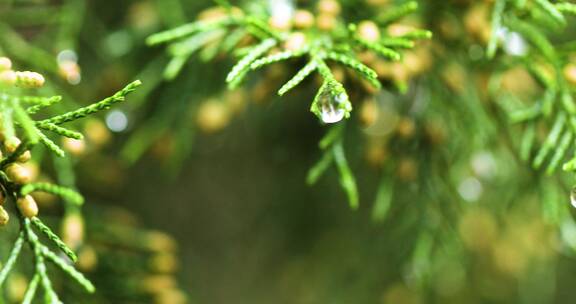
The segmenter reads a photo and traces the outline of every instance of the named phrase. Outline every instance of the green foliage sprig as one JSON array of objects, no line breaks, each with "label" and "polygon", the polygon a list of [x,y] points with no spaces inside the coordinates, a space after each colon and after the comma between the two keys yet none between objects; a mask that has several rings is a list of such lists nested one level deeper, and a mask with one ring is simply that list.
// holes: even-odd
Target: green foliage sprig
[{"label": "green foliage sprig", "polygon": [[[19,221],[20,231],[6,262],[0,270],[0,288],[14,268],[24,246],[27,245],[32,253],[34,273],[24,296],[23,303],[32,303],[39,287],[44,289],[44,303],[61,303],[47,270],[47,264],[51,263],[73,279],[89,293],[94,292],[95,286],[69,263],[77,260],[76,254],[56,233],[38,217],[38,207],[31,193],[39,191],[46,192],[63,197],[66,204],[72,204],[77,207],[83,204],[84,198],[73,189],[48,183],[33,183],[30,171],[23,164],[31,158],[30,149],[41,142],[55,154],[61,157],[65,156],[64,151],[49,137],[53,134],[80,140],[83,134],[60,125],[71,122],[109,108],[114,104],[125,100],[126,95],[135,90],[141,83],[136,80],[112,96],[90,105],[61,114],[38,120],[31,116],[44,109],[61,101],[61,96],[41,97],[25,94],[23,90],[41,87],[44,83],[44,77],[38,73],[13,71],[9,59],[0,57],[0,98],[1,135],[4,143],[4,150],[7,154],[0,160],[0,225],[7,225],[10,216],[4,207],[11,203],[15,205],[15,214]],[[37,233],[41,234],[67,257],[60,257]]]},{"label": "green foliage sprig", "polygon": [[[574,149],[573,139],[576,134],[576,105],[573,99],[573,90],[574,80],[568,71],[570,62],[569,51],[556,45],[552,35],[560,35],[567,26],[566,16],[576,13],[576,5],[568,2],[555,3],[547,0],[535,0],[531,2],[497,0],[493,6],[492,19],[492,32],[487,51],[488,58],[493,58],[497,55],[498,45],[510,44],[509,32],[522,38],[515,43],[525,44],[528,49],[525,54],[510,54],[514,56],[521,55],[522,59],[510,61],[504,67],[522,66],[529,71],[540,86],[541,94],[536,103],[527,107],[514,96],[501,93],[498,77],[494,78],[491,89],[494,95],[507,111],[511,121],[515,123],[524,123],[526,127],[521,143],[520,155],[526,161],[530,161],[533,169],[542,169],[549,174],[553,174],[563,161],[568,158],[562,168],[567,171],[576,171],[576,156],[567,156]],[[549,127],[548,135],[537,149],[536,127],[543,120]]]},{"label": "green foliage sprig", "polygon": [[[148,45],[169,44],[168,49],[171,60],[165,71],[165,78],[169,80],[174,78],[193,54],[201,50],[215,49],[207,59],[213,59],[216,53],[232,53],[232,49],[237,48],[234,54],[241,57],[228,74],[225,80],[231,90],[243,84],[250,71],[254,71],[270,65],[297,60],[304,62],[300,69],[285,83],[277,91],[281,97],[296,87],[315,72],[323,79],[309,108],[324,124],[336,123],[345,118],[349,118],[353,107],[344,83],[335,77],[334,66],[338,65],[347,68],[377,91],[383,87],[376,71],[361,60],[361,54],[371,53],[389,61],[400,61],[402,57],[402,50],[414,48],[416,40],[430,38],[432,32],[416,29],[398,36],[391,36],[382,34],[391,23],[417,10],[417,2],[410,1],[375,17],[373,21],[350,22],[342,19],[339,15],[339,2],[330,1],[331,10],[323,12],[321,4],[318,9],[319,13],[327,15],[333,23],[328,25],[316,24],[302,24],[293,28],[279,25],[281,17],[248,11],[235,7],[224,1],[220,9],[223,13],[218,16],[194,22],[150,36],[147,40]],[[350,205],[354,209],[358,207],[359,199],[355,179],[345,157],[342,133],[342,129],[338,127],[328,132],[327,138],[334,139],[328,144],[321,144],[324,155],[318,163],[311,169],[308,179],[309,184],[313,184],[331,164],[335,165],[339,173],[341,186],[347,194]]]},{"label": "green foliage sprig", "polygon": [[[323,84],[318,91],[317,97],[328,93],[333,96],[341,96],[342,93],[346,94],[343,84],[334,78],[327,63],[329,61],[340,64],[353,70],[377,89],[381,87],[377,73],[358,59],[358,52],[371,51],[389,60],[396,61],[401,59],[400,49],[414,48],[414,40],[431,37],[430,32],[419,30],[400,37],[386,37],[371,39],[363,38],[356,24],[352,23],[345,24],[339,17],[333,16],[339,23],[332,29],[321,31],[314,27],[300,30],[289,30],[274,28],[266,21],[274,16],[255,16],[247,12],[239,10],[212,20],[201,20],[150,36],[147,40],[148,45],[155,45],[163,43],[170,43],[169,52],[173,58],[167,69],[170,78],[176,74],[172,71],[174,66],[182,67],[184,62],[196,51],[212,45],[214,41],[209,34],[221,33],[218,47],[226,45],[226,49],[232,48],[244,40],[251,40],[251,44],[245,47],[246,52],[225,78],[230,88],[237,88],[244,80],[250,70],[256,70],[268,65],[306,56],[308,62],[277,92],[281,96],[294,88],[313,72],[317,71],[323,79]],[[386,16],[381,16],[375,30],[384,29],[387,24],[413,12],[417,7],[417,2],[409,2]],[[348,117],[353,106],[348,99],[338,101],[327,101],[334,104],[341,102],[337,107],[345,110],[343,117]],[[313,102],[311,109],[324,123],[336,122],[323,117],[324,110]],[[233,35],[233,43],[229,43],[231,38],[223,33],[241,30],[241,35]]]},{"label": "green foliage sprig", "polygon": [[324,153],[322,157],[309,171],[306,179],[308,184],[311,185],[315,184],[331,165],[334,164],[338,170],[340,177],[340,184],[343,190],[346,192],[351,209],[357,209],[359,205],[359,198],[357,186],[353,173],[349,166],[344,152],[342,134],[344,128],[341,124],[336,126],[332,127],[319,143],[319,147]]}]

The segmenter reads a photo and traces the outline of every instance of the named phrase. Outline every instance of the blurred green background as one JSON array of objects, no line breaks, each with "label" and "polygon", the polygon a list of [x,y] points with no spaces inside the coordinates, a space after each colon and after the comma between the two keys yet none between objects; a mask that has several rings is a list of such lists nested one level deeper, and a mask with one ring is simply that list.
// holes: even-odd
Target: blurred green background
[{"label": "blurred green background", "polygon": [[[140,217],[144,227],[165,231],[177,239],[179,262],[177,275],[191,303],[376,303],[404,304],[429,303],[572,303],[575,296],[576,268],[574,253],[576,230],[568,200],[570,177],[563,175],[549,177],[534,172],[517,157],[518,129],[509,125],[486,85],[492,73],[501,72],[511,83],[503,90],[531,96],[533,82],[523,80],[523,74],[501,63],[481,59],[486,42],[482,37],[488,28],[491,1],[420,1],[421,9],[407,21],[433,30],[436,39],[423,47],[430,61],[426,71],[407,80],[409,90],[403,95],[392,80],[378,99],[384,110],[379,127],[394,130],[383,135],[363,125],[363,114],[354,115],[346,124],[346,152],[360,189],[360,210],[350,210],[334,168],[312,188],[304,182],[309,168],[321,157],[317,143],[327,131],[308,110],[315,85],[309,82],[286,97],[278,98],[274,91],[295,67],[287,66],[269,70],[252,79],[246,89],[226,94],[224,79],[234,60],[223,55],[208,63],[193,57],[173,82],[161,79],[168,58],[163,47],[147,47],[144,42],[150,34],[191,21],[202,11],[215,3],[205,0],[107,1],[61,0],[0,0],[0,48],[21,67],[46,72],[54,90],[79,103],[104,97],[134,79],[141,79],[145,85],[114,113],[127,121],[105,146],[77,158],[78,184],[90,204],[124,208]],[[400,1],[341,0],[344,16],[357,21]],[[77,86],[62,78],[54,58],[64,50],[75,50],[82,79]],[[384,220],[373,220],[373,203],[381,186],[388,183],[393,191],[391,209]],[[242,6],[273,6],[275,1],[243,1]],[[300,7],[311,8],[317,1],[294,1]],[[113,130],[114,116],[101,116]]]}]

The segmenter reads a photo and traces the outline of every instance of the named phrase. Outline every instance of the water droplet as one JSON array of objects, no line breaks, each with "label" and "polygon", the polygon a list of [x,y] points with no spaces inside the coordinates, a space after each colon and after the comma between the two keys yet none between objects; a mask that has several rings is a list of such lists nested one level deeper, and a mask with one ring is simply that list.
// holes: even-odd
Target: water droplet
[{"label": "water droplet", "polygon": [[572,206],[576,208],[576,186],[574,186],[571,191],[570,197],[570,201],[572,205]]},{"label": "water droplet", "polygon": [[345,93],[341,93],[337,95],[333,95],[331,92],[327,91],[320,96],[319,101],[320,116],[321,120],[325,123],[335,123],[341,121],[344,117],[346,113],[346,109],[340,105],[346,101],[347,98]]}]

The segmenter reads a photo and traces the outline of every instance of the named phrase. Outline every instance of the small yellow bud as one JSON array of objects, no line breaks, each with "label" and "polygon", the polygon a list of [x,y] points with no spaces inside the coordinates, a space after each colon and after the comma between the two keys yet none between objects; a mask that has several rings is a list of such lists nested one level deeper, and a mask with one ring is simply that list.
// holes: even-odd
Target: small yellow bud
[{"label": "small yellow bud", "polygon": [[416,130],[416,126],[414,122],[411,118],[405,117],[404,116],[399,122],[397,126],[397,132],[400,137],[407,139],[412,138]]},{"label": "small yellow bud", "polygon": [[573,85],[575,85],[576,83],[576,64],[569,64],[565,66],[563,70],[564,76],[569,83]]},{"label": "small yellow bud", "polygon": [[160,291],[154,295],[154,303],[161,304],[181,304],[188,303],[189,300],[184,292],[178,289],[174,288],[168,288]]},{"label": "small yellow bud", "polygon": [[418,174],[418,165],[414,159],[410,158],[404,158],[399,161],[397,168],[397,175],[402,181],[407,182],[411,182],[415,180],[417,178]]},{"label": "small yellow bud", "polygon": [[74,85],[79,83],[81,79],[81,72],[80,67],[75,61],[67,60],[69,61],[64,61],[60,63],[59,64],[59,73],[61,77],[65,79],[69,83]]},{"label": "small yellow bud", "polygon": [[7,298],[11,300],[11,302],[22,303],[29,283],[25,275],[19,272],[12,272],[10,279],[6,283],[5,294]]},{"label": "small yellow bud", "polygon": [[144,243],[146,247],[153,251],[164,252],[168,252],[175,251],[177,247],[176,241],[170,236],[162,232],[154,231],[150,231],[152,232],[147,233]]},{"label": "small yellow bud", "polygon": [[9,218],[10,218],[8,213],[1,205],[0,208],[0,227],[7,225],[8,221],[9,223]]},{"label": "small yellow bud", "polygon": [[37,216],[39,211],[38,206],[36,202],[32,196],[28,195],[25,196],[17,199],[17,206],[23,216],[27,218],[31,218]]},{"label": "small yellow bud", "polygon": [[31,157],[31,152],[27,150],[28,151],[23,152],[17,159],[17,161],[21,163],[25,163],[29,161],[30,160],[32,156]]},{"label": "small yellow bud", "polygon": [[178,262],[175,256],[171,253],[167,253],[163,252],[156,255],[151,258],[149,262],[151,268],[154,272],[161,273],[166,273],[166,274],[175,272],[178,266]]},{"label": "small yellow bud", "polygon": [[292,20],[287,16],[280,15],[276,15],[269,18],[269,24],[272,28],[283,31],[286,31],[290,29],[292,25]]},{"label": "small yellow bud", "polygon": [[491,36],[490,13],[491,7],[486,3],[482,3],[480,2],[468,9],[467,13],[461,17],[465,28],[470,36],[484,43],[488,42]]},{"label": "small yellow bud", "polygon": [[361,107],[360,106],[360,110],[359,114],[360,120],[364,126],[371,126],[377,121],[379,112],[379,108],[377,102],[373,99],[369,99],[365,101],[364,101]]},{"label": "small yellow bud", "polygon": [[43,86],[45,81],[44,77],[40,74],[35,72],[25,71],[21,72],[16,72],[16,78],[17,76],[16,84],[17,86],[25,88],[38,88]]},{"label": "small yellow bud", "polygon": [[305,46],[306,42],[306,37],[304,33],[300,32],[293,32],[288,38],[285,43],[285,47],[287,50],[296,51],[301,49]]},{"label": "small yellow bud", "polygon": [[10,154],[14,153],[18,147],[21,143],[21,141],[18,137],[14,136],[11,137],[6,139],[4,143],[4,146],[7,152]]},{"label": "small yellow bud", "polygon": [[200,12],[197,17],[197,20],[204,21],[212,21],[226,18],[227,15],[225,10],[221,7],[219,6],[215,6],[217,7],[211,7]]},{"label": "small yellow bud", "polygon": [[5,171],[9,179],[14,182],[18,184],[23,184],[30,183],[33,179],[33,175],[31,170],[21,165],[14,163],[12,163],[5,168]]},{"label": "small yellow bud", "polygon": [[6,57],[0,57],[0,71],[4,71],[11,70],[12,66],[12,63],[10,59]]},{"label": "small yellow bud", "polygon": [[373,42],[378,41],[380,38],[380,30],[377,24],[372,21],[363,21],[358,24],[358,27],[357,32],[360,37],[368,41]]},{"label": "small yellow bud", "polygon": [[84,221],[80,214],[76,213],[72,213],[65,216],[63,220],[62,227],[62,237],[64,242],[70,247],[74,249],[79,247],[82,243],[84,238]]},{"label": "small yellow bud", "polygon": [[378,168],[382,166],[390,157],[390,152],[381,144],[375,143],[371,143],[367,148],[365,152],[365,157],[368,163],[374,167]]},{"label": "small yellow bud", "polygon": [[17,80],[17,73],[11,70],[6,70],[8,71],[4,71],[0,72],[0,84],[2,84],[8,86],[12,86],[16,84]]},{"label": "small yellow bud", "polygon": [[106,127],[100,120],[96,119],[91,119],[86,122],[85,126],[85,130],[84,134],[88,142],[96,146],[101,146],[109,142],[111,138],[110,131]]},{"label": "small yellow bud", "polygon": [[85,140],[81,139],[79,140],[71,138],[65,138],[61,141],[63,142],[63,146],[66,151],[71,153],[73,155],[77,156],[81,155],[85,152],[86,148]]},{"label": "small yellow bud", "polygon": [[31,176],[32,180],[36,180],[38,177],[40,172],[40,168],[38,164],[38,163],[30,161],[23,164],[22,165],[25,169],[29,171]]},{"label": "small yellow bud", "polygon": [[294,19],[293,22],[295,27],[301,29],[306,29],[311,28],[314,24],[315,20],[314,15],[310,12],[306,10],[297,10],[294,15]]},{"label": "small yellow bud", "polygon": [[92,271],[98,264],[98,257],[97,253],[93,247],[89,246],[83,246],[83,247],[78,253],[78,264],[77,264],[79,269],[85,271]]},{"label": "small yellow bud", "polygon": [[230,120],[230,112],[226,104],[217,100],[211,99],[201,104],[198,110],[196,120],[198,125],[203,131],[207,133],[211,133],[219,131],[224,128],[229,124]]},{"label": "small yellow bud", "polygon": [[325,31],[329,31],[333,30],[336,26],[336,17],[332,15],[328,14],[323,14],[323,13],[318,16],[316,23],[317,21],[317,26],[320,30]]},{"label": "small yellow bud", "polygon": [[229,16],[236,17],[242,17],[244,14],[240,8],[236,7],[231,8],[230,12],[219,6],[215,6],[217,7],[212,7],[200,12],[197,17],[197,20],[206,21],[212,21],[229,17]]},{"label": "small yellow bud", "polygon": [[330,15],[335,16],[339,14],[341,10],[341,7],[337,0],[320,0],[318,4],[318,11],[322,14],[326,14]]},{"label": "small yellow bud", "polygon": [[156,274],[154,275],[150,275],[141,279],[139,282],[140,286],[139,287],[148,292],[153,293],[158,293],[166,289],[176,287],[176,282],[174,277],[170,275],[160,275]]}]

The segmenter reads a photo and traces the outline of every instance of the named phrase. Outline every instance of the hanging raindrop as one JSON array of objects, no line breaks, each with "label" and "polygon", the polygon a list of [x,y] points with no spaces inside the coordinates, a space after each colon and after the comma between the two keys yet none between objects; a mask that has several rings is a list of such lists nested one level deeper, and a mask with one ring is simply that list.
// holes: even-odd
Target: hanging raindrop
[{"label": "hanging raindrop", "polygon": [[326,90],[319,96],[318,103],[319,101],[320,119],[325,123],[335,123],[341,121],[344,117],[346,113],[346,109],[341,105],[346,102],[347,98],[346,94],[342,92],[336,95],[332,94],[332,92]]}]

